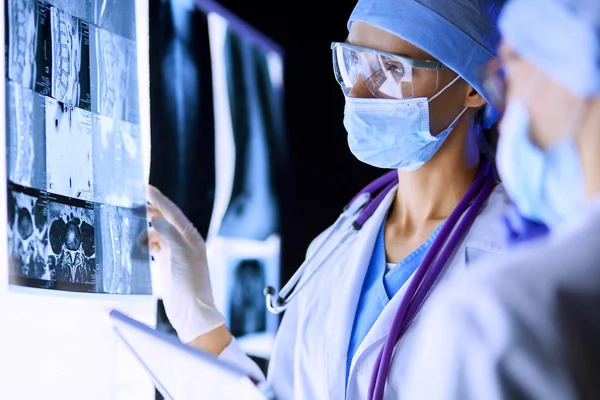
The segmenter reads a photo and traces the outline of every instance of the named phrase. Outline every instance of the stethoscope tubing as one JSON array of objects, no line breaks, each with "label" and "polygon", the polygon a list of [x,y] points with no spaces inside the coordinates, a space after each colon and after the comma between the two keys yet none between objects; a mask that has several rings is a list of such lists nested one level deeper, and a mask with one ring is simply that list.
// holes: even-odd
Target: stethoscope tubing
[{"label": "stethoscope tubing", "polygon": [[389,373],[394,347],[416,314],[422,303],[450,258],[473,223],[481,208],[490,195],[495,185],[494,175],[488,161],[481,167],[475,180],[461,201],[445,223],[436,240],[412,279],[392,322],[389,333],[376,361],[372,374],[369,392],[369,399],[382,399],[386,380]]}]

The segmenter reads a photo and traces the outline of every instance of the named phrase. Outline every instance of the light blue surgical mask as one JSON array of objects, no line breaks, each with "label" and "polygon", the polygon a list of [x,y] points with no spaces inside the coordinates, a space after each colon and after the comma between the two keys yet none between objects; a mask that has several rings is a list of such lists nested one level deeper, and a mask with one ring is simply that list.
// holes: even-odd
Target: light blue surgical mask
[{"label": "light blue surgical mask", "polygon": [[379,168],[396,169],[415,171],[429,161],[445,141],[467,109],[466,106],[455,120],[443,131],[436,136],[431,134],[429,123],[429,103],[436,98],[461,77],[458,76],[430,99],[424,98],[398,99],[355,98],[346,96],[346,101],[344,113],[344,125],[348,133],[348,143],[351,151],[360,161]]},{"label": "light blue surgical mask", "polygon": [[513,98],[507,102],[507,106],[502,120],[497,152],[497,168],[507,193],[523,216],[553,228],[577,212],[582,206],[585,200],[585,188],[583,178],[583,173],[578,150],[573,133],[580,123],[582,114],[580,109],[570,125],[570,129],[559,142],[546,149],[542,149],[530,140],[530,115],[524,100]]}]

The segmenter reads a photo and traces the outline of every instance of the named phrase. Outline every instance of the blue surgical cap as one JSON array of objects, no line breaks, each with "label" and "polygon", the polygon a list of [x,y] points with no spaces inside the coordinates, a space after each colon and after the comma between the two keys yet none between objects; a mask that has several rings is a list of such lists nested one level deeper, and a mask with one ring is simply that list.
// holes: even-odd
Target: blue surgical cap
[{"label": "blue surgical cap", "polygon": [[600,96],[600,0],[533,0],[510,0],[501,14],[499,24],[504,40],[522,57],[553,78],[574,94],[584,98]]},{"label": "blue surgical cap", "polygon": [[354,20],[363,22],[392,33],[426,52],[456,72],[464,79],[488,101],[484,118],[484,125],[488,127],[500,117],[497,111],[492,109],[484,91],[481,76],[481,69],[496,53],[500,38],[497,21],[504,0],[359,0],[348,21],[348,30]]}]

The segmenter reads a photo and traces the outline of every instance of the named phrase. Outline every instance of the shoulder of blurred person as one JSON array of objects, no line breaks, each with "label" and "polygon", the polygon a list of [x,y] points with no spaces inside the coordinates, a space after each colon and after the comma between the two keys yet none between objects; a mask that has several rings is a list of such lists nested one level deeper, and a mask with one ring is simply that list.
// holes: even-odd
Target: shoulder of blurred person
[{"label": "shoulder of blurred person", "polygon": [[545,238],[537,239],[519,246],[505,258],[485,261],[486,265],[464,279],[447,285],[434,295],[437,305],[419,327],[421,332],[413,350],[411,376],[405,377],[405,398],[450,399],[568,399],[600,399],[600,382],[597,378],[600,373],[600,331],[600,200],[589,209]]}]

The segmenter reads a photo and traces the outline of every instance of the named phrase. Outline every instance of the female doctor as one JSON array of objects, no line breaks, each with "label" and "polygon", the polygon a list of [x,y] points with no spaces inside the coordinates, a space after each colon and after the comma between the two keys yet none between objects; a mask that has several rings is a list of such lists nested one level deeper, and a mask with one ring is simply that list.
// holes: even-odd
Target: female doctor
[{"label": "female doctor", "polygon": [[[348,21],[349,33],[346,41],[332,44],[335,77],[342,87],[346,102],[344,116],[350,150],[361,162],[392,171],[367,188],[371,199],[351,225],[360,229],[341,242],[346,229],[330,227],[312,242],[306,254],[310,260],[297,287],[303,286],[287,307],[274,344],[267,377],[279,399],[350,399],[383,398],[395,398],[409,364],[406,354],[416,339],[413,327],[428,316],[427,294],[441,281],[465,272],[472,261],[486,254],[504,252],[504,232],[500,220],[509,202],[494,176],[494,168],[483,150],[485,130],[496,119],[481,94],[480,67],[493,57],[499,39],[495,24],[500,2],[489,0],[359,0]],[[225,325],[225,320],[213,303],[203,238],[179,209],[156,188],[149,187],[151,252],[159,265],[165,310],[181,340],[240,366],[260,380],[265,380],[259,368],[243,353]],[[366,196],[358,196],[349,209],[361,202]]]}]

